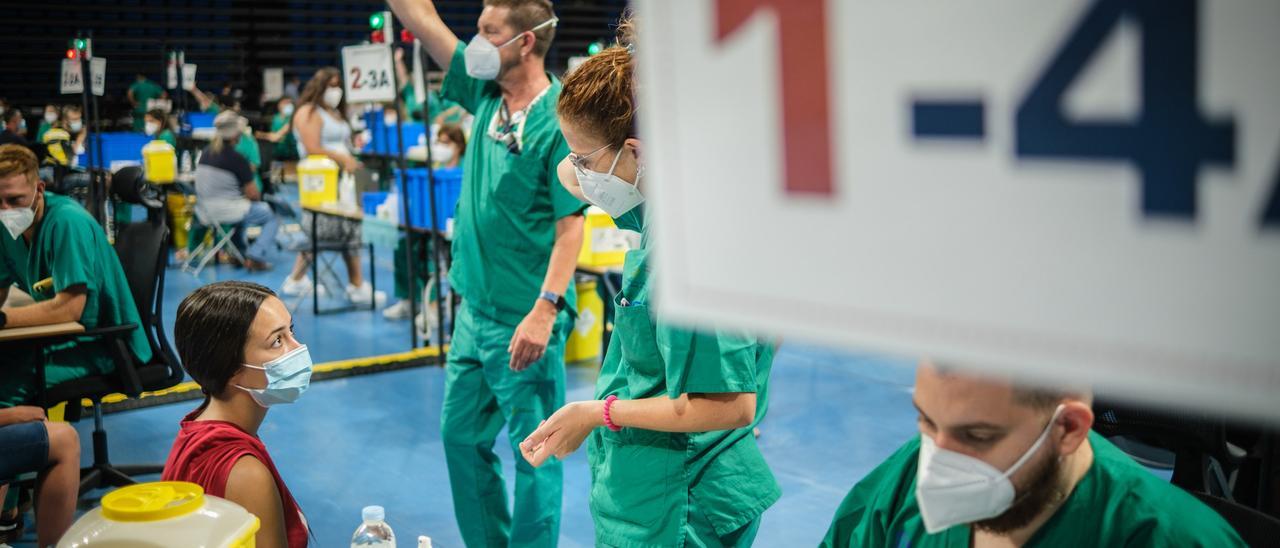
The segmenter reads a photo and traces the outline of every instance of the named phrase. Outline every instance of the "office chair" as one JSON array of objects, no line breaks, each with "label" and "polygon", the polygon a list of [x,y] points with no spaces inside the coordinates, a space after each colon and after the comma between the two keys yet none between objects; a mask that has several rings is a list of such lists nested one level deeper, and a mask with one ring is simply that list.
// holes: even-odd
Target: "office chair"
[{"label": "office chair", "polygon": [[1280,542],[1280,520],[1240,504],[1219,497],[1197,492],[1190,493],[1216,511],[1231,525],[1248,545],[1257,547],[1274,546]]},{"label": "office chair", "polygon": [[1093,429],[1106,437],[1122,437],[1172,452],[1174,456],[1172,483],[1192,492],[1207,493],[1231,499],[1233,488],[1231,475],[1244,461],[1248,454],[1246,450],[1228,442],[1225,422],[1221,419],[1191,412],[1179,412],[1147,409],[1098,398],[1094,404],[1095,421]]},{"label": "office chair", "polygon": [[[139,313],[141,325],[153,354],[149,363],[138,363],[126,344],[134,325],[110,326],[88,331],[79,337],[95,337],[108,343],[116,369],[110,373],[90,376],[61,383],[43,390],[40,401],[46,408],[68,401],[65,414],[68,421],[78,421],[83,409],[80,403],[85,398],[92,402],[94,419],[93,444],[93,464],[81,471],[80,494],[101,487],[122,486],[136,483],[132,476],[162,472],[162,465],[115,466],[109,460],[107,434],[103,424],[102,399],[108,395],[118,393],[137,398],[143,392],[167,389],[181,382],[184,372],[163,330],[162,311],[168,231],[161,211],[156,215],[148,214],[148,222],[129,224],[118,233],[115,248]],[[44,386],[42,370],[40,385]]]}]

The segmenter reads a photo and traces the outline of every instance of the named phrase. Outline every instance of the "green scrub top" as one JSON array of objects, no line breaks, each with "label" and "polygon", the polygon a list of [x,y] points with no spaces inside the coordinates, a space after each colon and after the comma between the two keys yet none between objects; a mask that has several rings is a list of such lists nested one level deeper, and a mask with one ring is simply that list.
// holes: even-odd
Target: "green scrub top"
[{"label": "green scrub top", "polygon": [[176,136],[170,130],[166,129],[160,132],[156,137],[156,139],[164,141],[175,148],[176,151],[177,145]]},{"label": "green scrub top", "polygon": [[[461,124],[465,115],[465,110],[456,102],[442,98],[435,90],[429,91],[426,105],[430,112],[432,120],[425,120],[428,125],[434,123],[434,118],[454,107],[460,107],[441,122],[445,124]],[[406,110],[412,119],[422,119],[423,105],[418,104],[413,86],[406,86],[402,96]]]},{"label": "green scrub top", "polygon": [[46,132],[48,132],[52,125],[46,121],[42,121],[39,126],[35,137],[35,142],[43,142],[43,138]]},{"label": "green scrub top", "polygon": [[259,146],[256,140],[252,135],[244,133],[233,148],[250,163],[255,184],[259,191],[262,192],[263,186],[258,169],[261,165],[261,158]]},{"label": "green scrub top", "polygon": [[[530,107],[524,126],[520,154],[484,133],[503,102],[497,83],[472,78],[466,74],[463,42],[459,42],[443,84],[443,95],[477,115],[478,133],[469,141],[463,164],[463,183],[456,209],[450,282],[466,302],[486,316],[508,325],[518,325],[536,303],[547,271],[555,237],[555,224],[559,219],[581,213],[587,206],[566,191],[558,181],[557,166],[570,152],[560,132],[555,107],[561,87],[559,80],[548,73],[552,87]],[[565,292],[568,311],[576,310],[575,288],[571,282]]]},{"label": "green scrub top", "polygon": [[[1062,506],[1031,538],[1027,546],[1061,547],[1117,546],[1233,547],[1245,545],[1235,531],[1214,511],[1186,492],[1152,474],[1096,432],[1090,432],[1088,438],[1094,452],[1094,462]],[[822,547],[861,547],[964,548],[970,546],[971,528],[967,525],[956,526],[932,535],[926,533],[914,494],[920,438],[916,436],[855,485],[838,509]]]},{"label": "green scrub top", "polygon": [[[275,144],[274,153],[274,157],[278,159],[289,159],[297,157],[297,143],[292,131],[288,131],[285,135],[279,142]],[[282,114],[278,113],[272,118],[271,132],[275,133],[290,123],[291,116],[287,117]]]},{"label": "green scrub top", "polygon": [[681,539],[691,504],[707,518],[718,537],[728,536],[756,519],[781,496],[781,491],[758,447],[752,431],[767,410],[767,382],[776,348],[774,344],[746,334],[722,329],[690,329],[669,324],[653,315],[650,282],[650,237],[641,206],[615,220],[620,228],[642,232],[641,247],[626,254],[621,292],[615,299],[615,329],[597,381],[596,398],[640,399],[666,396],[673,399],[689,393],[757,393],[756,417],[751,425],[733,430],[696,433],[668,433],[628,428],[616,433],[600,427],[589,437],[589,458],[593,479],[590,502],[599,544],[637,546],[673,546],[693,541]]},{"label": "green scrub top", "polygon": [[137,103],[133,110],[136,115],[144,115],[147,111],[148,100],[161,98],[165,91],[157,84],[149,80],[144,80],[140,81],[136,81],[128,88],[133,92],[133,96]]},{"label": "green scrub top", "polygon": [[[0,233],[0,286],[7,287],[15,284],[38,302],[52,299],[56,293],[77,285],[84,285],[88,291],[80,322],[86,329],[127,324],[142,325],[138,312],[118,257],[97,222],[73,199],[45,191],[45,215],[38,225],[30,245],[22,238],[12,239],[7,232]],[[47,380],[49,384],[94,373],[112,371],[114,365],[106,348],[93,339],[82,339],[45,349]],[[5,370],[0,383],[0,407],[22,403],[32,395],[34,377],[28,372]],[[127,345],[142,364],[150,361],[153,352],[140,326],[133,330]],[[32,284],[48,278],[53,278],[52,290],[41,293],[32,291]],[[31,362],[26,359],[4,365],[27,367]]]},{"label": "green scrub top", "polygon": [[216,101],[210,103],[209,107],[203,110],[204,113],[211,114],[215,115],[220,113],[220,107]]}]

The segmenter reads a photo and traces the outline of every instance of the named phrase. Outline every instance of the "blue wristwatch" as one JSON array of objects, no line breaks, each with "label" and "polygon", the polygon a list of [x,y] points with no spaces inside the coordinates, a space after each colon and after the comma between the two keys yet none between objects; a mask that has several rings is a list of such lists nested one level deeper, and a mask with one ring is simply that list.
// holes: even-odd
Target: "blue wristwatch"
[{"label": "blue wristwatch", "polygon": [[566,306],[566,302],[563,296],[551,291],[542,291],[538,298],[548,301],[554,305],[557,311],[563,310]]}]

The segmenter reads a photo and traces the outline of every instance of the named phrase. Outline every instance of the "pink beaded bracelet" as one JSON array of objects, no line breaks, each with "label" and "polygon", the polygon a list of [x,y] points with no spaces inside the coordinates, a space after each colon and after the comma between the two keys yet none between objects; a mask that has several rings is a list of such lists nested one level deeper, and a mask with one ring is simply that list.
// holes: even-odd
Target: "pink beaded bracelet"
[{"label": "pink beaded bracelet", "polygon": [[606,427],[613,432],[617,432],[621,431],[621,427],[617,426],[611,419],[611,407],[618,399],[616,395],[610,395],[604,400],[603,415],[603,421]]}]

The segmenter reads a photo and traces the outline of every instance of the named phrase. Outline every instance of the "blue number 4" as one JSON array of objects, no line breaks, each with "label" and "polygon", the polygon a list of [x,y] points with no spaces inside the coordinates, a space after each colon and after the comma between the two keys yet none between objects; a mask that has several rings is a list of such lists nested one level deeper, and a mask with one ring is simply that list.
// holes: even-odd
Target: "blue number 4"
[{"label": "blue number 4", "polygon": [[[1198,0],[1096,0],[1019,106],[1016,116],[1016,155],[1023,158],[1109,160],[1127,160],[1138,168],[1142,181],[1142,209],[1144,215],[1194,221],[1196,213],[1196,183],[1201,165],[1235,167],[1235,120],[1206,121],[1197,105]],[[1064,93],[1083,71],[1109,34],[1116,30],[1122,17],[1129,17],[1141,26],[1141,112],[1136,122],[1114,121],[1079,123],[1066,120],[1061,105]]]}]

